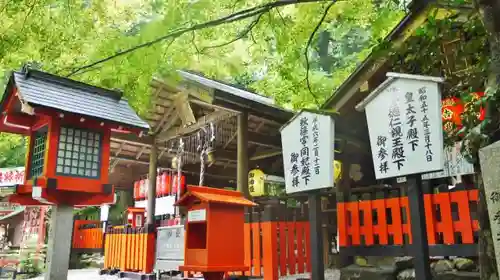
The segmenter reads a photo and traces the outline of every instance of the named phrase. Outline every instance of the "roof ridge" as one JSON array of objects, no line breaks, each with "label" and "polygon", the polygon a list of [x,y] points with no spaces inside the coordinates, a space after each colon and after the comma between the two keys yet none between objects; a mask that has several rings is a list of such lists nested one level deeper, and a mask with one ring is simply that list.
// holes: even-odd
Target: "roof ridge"
[{"label": "roof ridge", "polygon": [[28,68],[29,67],[23,67],[20,71],[16,71],[17,74],[23,75],[25,79],[33,78],[42,80],[53,83],[73,88],[82,90],[102,96],[112,98],[118,101],[122,99],[123,95],[123,92],[117,90],[113,90],[100,87],[82,82],[59,76],[50,73]]}]

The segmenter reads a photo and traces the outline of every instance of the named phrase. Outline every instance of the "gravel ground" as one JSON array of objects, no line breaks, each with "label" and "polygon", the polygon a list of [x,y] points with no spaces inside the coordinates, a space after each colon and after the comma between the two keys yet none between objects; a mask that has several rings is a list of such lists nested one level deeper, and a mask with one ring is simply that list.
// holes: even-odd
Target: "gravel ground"
[{"label": "gravel ground", "polygon": [[[109,280],[116,280],[119,278],[115,276],[99,275],[97,269],[81,269],[77,270],[70,270],[68,276],[68,280],[104,280],[102,279]],[[340,280],[340,274],[338,270],[328,269],[325,272],[325,280]],[[290,276],[279,278],[282,280],[295,280],[303,278],[309,278],[309,274],[302,274],[298,275]],[[39,276],[41,277],[32,278],[30,279],[37,280],[44,280],[43,276]],[[180,278],[171,278],[174,279],[182,279]],[[126,280],[125,277],[121,279]]]}]

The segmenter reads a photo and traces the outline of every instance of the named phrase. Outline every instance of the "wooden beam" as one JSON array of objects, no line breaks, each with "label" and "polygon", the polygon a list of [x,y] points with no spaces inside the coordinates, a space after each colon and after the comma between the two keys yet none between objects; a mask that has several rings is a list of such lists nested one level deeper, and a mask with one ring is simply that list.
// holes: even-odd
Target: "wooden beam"
[{"label": "wooden beam", "polygon": [[186,93],[179,93],[179,95],[175,98],[174,103],[177,109],[178,114],[182,121],[183,126],[188,126],[194,123],[196,123],[196,119],[192,110],[192,109],[188,100],[188,94]]},{"label": "wooden beam", "polygon": [[[233,180],[236,179],[236,168],[225,168],[214,166],[209,166],[211,167],[205,166],[205,176],[220,178],[224,178]],[[143,160],[138,160],[133,157],[123,156],[112,156],[112,159],[117,159],[123,162],[127,162],[132,163],[144,165],[150,165],[149,161]],[[199,175],[200,173],[200,164],[183,164],[182,171],[192,174]],[[167,162],[158,162],[158,168],[170,168],[170,164]],[[218,175],[222,173],[224,175]]]},{"label": "wooden beam", "polygon": [[[224,161],[231,166],[232,164],[236,162],[236,155],[234,152],[226,151],[221,149],[217,149],[215,152],[215,159],[220,161]],[[123,144],[127,144],[141,147],[141,152],[144,148],[144,152],[139,155],[143,155],[143,154],[147,149],[151,147],[151,145],[146,143],[129,141],[123,140],[120,138],[114,138],[112,140],[123,145]],[[164,147],[158,147],[159,153],[160,151],[158,159],[162,157],[166,154],[171,157],[175,156],[173,151],[169,154],[168,152],[167,154],[168,148]],[[216,162],[216,164],[220,164],[221,165],[220,163]],[[141,157],[137,158],[138,159]]]},{"label": "wooden beam", "polygon": [[258,133],[249,131],[248,134],[248,142],[254,144],[261,146],[265,146],[268,147],[281,149],[281,137],[279,136],[270,136],[263,134]]},{"label": "wooden beam", "polygon": [[[118,163],[119,160],[115,159],[111,162],[109,169],[110,173],[113,173],[114,169]],[[125,143],[121,143],[121,144],[119,148],[115,153],[115,156],[118,156],[121,152],[123,149],[125,145]]]},{"label": "wooden beam", "polygon": [[174,112],[175,108],[176,107],[171,105],[166,112],[165,112],[163,116],[158,122],[155,128],[154,129],[154,134],[156,134],[162,130],[163,130],[163,126],[164,124],[172,114]]},{"label": "wooden beam", "polygon": [[234,132],[225,144],[224,143],[223,149],[227,149],[227,148],[232,141],[236,138],[237,134],[237,132]]},{"label": "wooden beam", "polygon": [[[139,159],[146,150],[147,147],[145,146],[144,145],[138,153],[136,157],[136,159]],[[151,148],[150,146],[151,150],[155,147],[151,146]]]},{"label": "wooden beam", "polygon": [[130,133],[131,134],[119,133],[114,133],[114,131],[111,135],[111,141],[112,141],[129,144],[133,145],[144,146],[150,146],[153,142],[153,140],[151,136],[147,136],[147,135],[140,137],[134,134]]},{"label": "wooden beam", "polygon": [[[171,116],[158,133],[160,133],[160,134],[171,129],[175,124],[179,118],[179,114],[177,110],[174,110]],[[172,108],[174,108],[173,106]]]},{"label": "wooden beam", "polygon": [[250,161],[253,161],[260,160],[268,158],[277,156],[282,154],[282,151],[280,150],[278,151],[269,151],[257,153],[255,153],[250,157]]},{"label": "wooden beam", "polygon": [[227,111],[219,110],[221,111],[216,111],[208,115],[202,117],[197,120],[197,122],[192,125],[185,127],[179,127],[163,132],[158,135],[157,141],[161,143],[175,138],[180,136],[194,132],[211,122],[213,122],[230,117],[233,113]]}]

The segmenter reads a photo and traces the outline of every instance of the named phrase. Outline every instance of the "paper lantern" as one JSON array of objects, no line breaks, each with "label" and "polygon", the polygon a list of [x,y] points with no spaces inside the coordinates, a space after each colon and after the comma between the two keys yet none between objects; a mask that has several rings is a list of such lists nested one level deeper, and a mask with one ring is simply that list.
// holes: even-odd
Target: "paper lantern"
[{"label": "paper lantern", "polygon": [[156,197],[160,197],[161,196],[160,192],[161,188],[161,175],[157,175],[156,178]]},{"label": "paper lantern", "polygon": [[173,177],[172,186],[172,194],[176,194],[179,199],[183,194],[185,189],[185,176],[183,175],[181,175],[180,183],[180,187],[178,187],[178,177],[176,174],[175,176],[171,176]]},{"label": "paper lantern", "polygon": [[[470,109],[468,108],[474,108],[473,104],[469,104],[472,103],[474,103],[484,96],[484,92],[473,92],[475,93],[471,93],[471,101],[467,102],[464,106],[464,110],[466,111]],[[476,113],[477,117],[479,121],[483,121],[485,117],[486,111],[484,107],[480,107],[479,112]]]},{"label": "paper lantern", "polygon": [[442,100],[442,112],[443,128],[446,132],[451,133],[454,129],[459,130],[462,126],[461,115],[464,111],[464,107],[462,102],[459,98],[455,97],[449,97]]},{"label": "paper lantern", "polygon": [[143,200],[145,197],[145,180],[140,180],[139,187],[139,200]]},{"label": "paper lantern", "polygon": [[169,195],[170,195],[171,189],[171,176],[167,175],[167,173],[163,173],[162,176],[162,189],[161,191],[164,196]]},{"label": "paper lantern", "polygon": [[334,183],[336,184],[341,179],[342,169],[342,163],[339,161],[338,160],[334,160]]},{"label": "paper lantern", "polygon": [[149,183],[149,178],[148,178],[144,180],[143,189],[143,199],[147,199],[148,195]]},{"label": "paper lantern", "polygon": [[134,200],[139,200],[140,196],[140,181],[135,181],[134,184]]},{"label": "paper lantern", "polygon": [[249,172],[249,176],[248,181],[249,179],[249,191],[250,195],[254,197],[263,196],[265,195],[265,175],[263,171],[259,169],[254,169]]}]

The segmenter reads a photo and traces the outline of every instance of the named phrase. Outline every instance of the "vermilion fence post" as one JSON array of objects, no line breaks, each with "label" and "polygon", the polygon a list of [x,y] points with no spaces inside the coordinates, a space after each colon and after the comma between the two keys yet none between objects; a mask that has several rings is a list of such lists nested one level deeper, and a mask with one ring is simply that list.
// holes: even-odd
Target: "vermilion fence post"
[{"label": "vermilion fence post", "polygon": [[309,227],[309,225],[307,221],[307,217],[306,216],[305,217],[303,212],[299,212],[297,221],[296,226],[296,232],[297,254],[297,265],[298,269],[297,273],[301,274],[305,272],[306,270],[306,257],[307,259],[305,247],[306,248],[305,232]]},{"label": "vermilion fence post", "polygon": [[252,276],[261,276],[262,265],[261,262],[262,258],[261,249],[261,237],[260,216],[258,212],[254,212],[252,216],[252,222],[251,226],[252,230],[252,269]]},{"label": "vermilion fence post", "polygon": [[363,245],[369,246],[374,244],[373,226],[372,207],[371,193],[362,194],[362,199],[359,203],[360,216],[362,223],[360,221],[360,232],[363,237]]},{"label": "vermilion fence post", "polygon": [[244,241],[245,255],[244,259],[246,268],[247,267],[249,267],[249,270],[244,272],[244,275],[249,276],[251,275],[252,266],[251,237],[251,212],[251,208],[247,210],[245,215],[244,234]]},{"label": "vermilion fence post", "polygon": [[263,258],[263,271],[265,280],[279,280],[278,263],[278,256],[277,252],[278,248],[278,226],[277,219],[278,221],[278,216],[274,207],[270,206],[265,206],[261,224],[262,230]]}]

